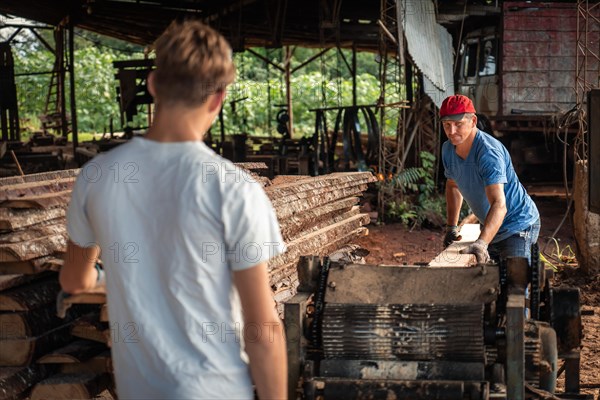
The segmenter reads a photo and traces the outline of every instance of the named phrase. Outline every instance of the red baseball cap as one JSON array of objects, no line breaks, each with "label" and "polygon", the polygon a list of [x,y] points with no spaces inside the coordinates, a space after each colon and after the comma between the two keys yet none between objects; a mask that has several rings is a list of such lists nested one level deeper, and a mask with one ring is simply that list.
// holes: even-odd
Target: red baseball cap
[{"label": "red baseball cap", "polygon": [[472,102],[467,96],[456,94],[448,97],[444,100],[440,109],[440,117],[442,121],[447,120],[452,120],[457,121],[462,119],[465,113],[477,113]]}]

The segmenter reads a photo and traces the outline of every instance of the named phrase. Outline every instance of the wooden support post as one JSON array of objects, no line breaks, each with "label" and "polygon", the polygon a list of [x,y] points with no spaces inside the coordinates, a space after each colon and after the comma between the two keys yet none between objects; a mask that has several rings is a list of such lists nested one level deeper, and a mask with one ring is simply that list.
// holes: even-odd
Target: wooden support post
[{"label": "wooden support post", "polygon": [[287,47],[286,45],[285,70],[286,97],[289,118],[289,122],[288,122],[290,137],[293,137],[293,106],[292,102],[291,81],[291,59],[293,52],[288,45]]},{"label": "wooden support post", "polygon": [[352,49],[352,71],[351,69],[352,77],[352,105],[355,106],[357,105],[356,78],[357,71],[356,62],[356,44],[357,43],[353,42]]},{"label": "wooden support post", "polygon": [[[74,153],[78,146],[78,137],[77,114],[75,90],[74,51],[74,24],[71,17],[69,19],[69,47],[69,62],[68,66],[70,83],[70,98],[71,120],[72,140]],[[63,126],[63,134],[66,138],[68,129],[67,129],[66,122]],[[64,107],[63,112],[64,114]]]}]

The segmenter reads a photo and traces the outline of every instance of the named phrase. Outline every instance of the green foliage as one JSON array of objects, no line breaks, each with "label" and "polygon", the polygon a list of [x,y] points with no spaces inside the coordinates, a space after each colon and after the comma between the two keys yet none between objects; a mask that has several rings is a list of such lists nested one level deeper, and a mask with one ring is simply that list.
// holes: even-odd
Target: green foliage
[{"label": "green foliage", "polygon": [[413,225],[422,224],[426,221],[438,226],[443,217],[445,210],[445,199],[437,192],[434,177],[434,172],[436,156],[428,152],[423,151],[419,153],[421,166],[409,168],[403,170],[384,183],[384,184],[400,190],[398,198],[386,204],[386,219],[393,221],[400,222],[406,225]]},{"label": "green foliage", "polygon": [[[113,61],[144,58],[143,49],[138,46],[85,31],[76,30],[75,43],[75,91],[79,132],[108,132],[111,118],[115,130],[122,130],[116,93],[117,82],[114,77]],[[275,117],[280,108],[275,105],[286,103],[285,83],[282,73],[248,52],[234,54],[238,75],[236,82],[230,89],[224,105],[224,118],[227,134],[244,132],[253,135],[276,135]],[[342,57],[334,48],[292,74],[294,129],[296,136],[313,135],[315,114],[309,110],[313,108],[352,105],[352,77]],[[20,117],[29,130],[40,130],[39,117],[43,113],[50,81],[50,74],[18,75],[16,80]],[[51,71],[54,63],[54,56],[34,35],[23,31],[13,43],[16,74]],[[379,67],[373,53],[357,53],[357,100],[359,104],[375,104],[380,94],[378,76]],[[318,53],[321,49],[296,48],[291,61],[292,68],[297,67]],[[284,54],[282,49],[253,49],[281,66]],[[146,126],[146,107],[141,106],[137,117],[131,125],[136,128]],[[39,31],[48,43],[54,43],[52,30]],[[70,111],[68,79],[67,73],[66,108]],[[343,50],[346,60],[351,63],[351,51]],[[334,115],[332,111],[328,116],[332,126]]]}]

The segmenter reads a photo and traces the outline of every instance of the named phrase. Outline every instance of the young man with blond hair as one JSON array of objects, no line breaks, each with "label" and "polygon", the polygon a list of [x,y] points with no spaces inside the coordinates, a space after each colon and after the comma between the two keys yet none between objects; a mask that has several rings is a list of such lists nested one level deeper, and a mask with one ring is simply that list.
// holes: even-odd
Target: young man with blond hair
[{"label": "young man with blond hair", "polygon": [[283,251],[284,245],[273,209],[261,186],[232,164],[213,153],[203,142],[204,135],[220,111],[227,86],[233,82],[235,73],[230,46],[219,33],[197,21],[172,22],[156,42],[156,70],[149,75],[148,88],[155,101],[155,120],[146,134],[93,159],[83,168],[74,187],[67,217],[69,244],[60,282],[65,293],[80,293],[95,287],[99,274],[94,266],[101,249],[105,272],[115,377],[119,398],[162,399],[253,399],[252,379],[261,399],[286,398],[287,363],[282,325],[275,310],[267,272],[267,260]]}]

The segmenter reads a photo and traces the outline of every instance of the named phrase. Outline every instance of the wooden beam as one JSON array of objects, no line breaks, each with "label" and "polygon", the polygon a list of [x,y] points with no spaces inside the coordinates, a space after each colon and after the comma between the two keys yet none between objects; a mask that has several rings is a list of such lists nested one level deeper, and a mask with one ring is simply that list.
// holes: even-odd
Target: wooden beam
[{"label": "wooden beam", "polygon": [[31,210],[27,209],[23,210],[15,210],[7,208],[0,208],[0,230],[9,230],[13,231],[17,229],[31,226],[43,222],[65,217],[66,213],[66,207],[58,207],[45,210]]},{"label": "wooden beam", "polygon": [[45,280],[32,283],[26,286],[19,287],[0,292],[0,311],[26,311],[55,303],[57,294],[60,290],[60,286],[56,278],[45,279]]},{"label": "wooden beam", "polygon": [[113,384],[110,374],[57,374],[40,382],[34,387],[31,393],[31,400],[60,399],[92,399]]},{"label": "wooden beam", "polygon": [[10,197],[0,203],[0,207],[6,207],[16,209],[27,209],[31,208],[42,209],[46,209],[59,206],[65,206],[69,203],[71,195],[71,190],[67,190],[65,191],[47,193],[36,195],[29,195],[18,197]]},{"label": "wooden beam", "polygon": [[67,236],[66,232],[62,234],[54,234],[31,240],[14,243],[0,244],[0,259],[2,262],[23,261],[37,258],[54,254],[58,252],[64,253],[66,251],[67,241]]},{"label": "wooden beam", "polygon": [[70,328],[69,324],[65,324],[61,328],[53,330],[36,337],[12,339],[4,339],[0,341],[0,366],[15,367],[28,365],[41,356],[57,348],[65,345],[72,340],[70,333]]},{"label": "wooden beam", "polygon": [[84,340],[77,340],[65,346],[51,352],[41,357],[37,362],[40,364],[59,364],[82,363],[105,351],[106,347],[99,343],[94,341]]}]

